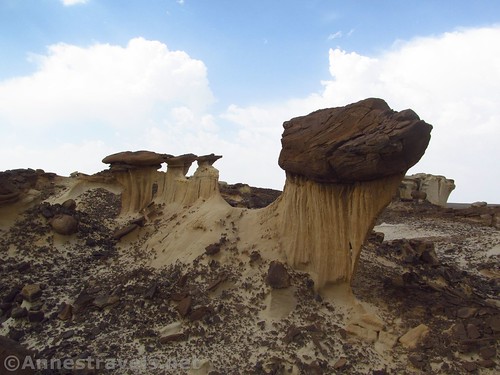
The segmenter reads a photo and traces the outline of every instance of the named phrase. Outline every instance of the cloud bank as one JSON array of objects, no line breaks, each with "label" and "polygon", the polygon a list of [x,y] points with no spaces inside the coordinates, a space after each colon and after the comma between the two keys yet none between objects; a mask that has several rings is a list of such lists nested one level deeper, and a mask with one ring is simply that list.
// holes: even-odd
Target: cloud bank
[{"label": "cloud bank", "polygon": [[412,108],[425,120],[434,125],[432,140],[426,155],[412,171],[443,174],[456,180],[457,190],[450,196],[453,201],[487,200],[500,203],[496,188],[500,183],[500,177],[496,171],[500,154],[498,146],[500,139],[500,44],[500,26],[460,30],[436,36],[397,42],[387,51],[376,56],[366,56],[338,48],[329,50],[329,73],[318,91],[302,98],[285,98],[281,101],[244,107],[233,101],[221,112],[214,112],[215,95],[211,91],[205,64],[182,51],[172,51],[163,43],[140,38],[132,39],[125,47],[106,44],[97,44],[87,47],[59,44],[50,46],[46,54],[29,57],[37,67],[32,75],[0,81],[0,170],[25,167],[38,167],[66,175],[76,170],[91,173],[105,168],[99,161],[107,154],[123,150],[149,149],[176,154],[191,152],[200,154],[214,152],[225,155],[217,164],[221,172],[221,179],[233,182],[247,182],[254,185],[281,188],[284,181],[284,173],[277,165],[283,121],[321,108],[343,105],[368,97],[382,97],[396,110]]}]

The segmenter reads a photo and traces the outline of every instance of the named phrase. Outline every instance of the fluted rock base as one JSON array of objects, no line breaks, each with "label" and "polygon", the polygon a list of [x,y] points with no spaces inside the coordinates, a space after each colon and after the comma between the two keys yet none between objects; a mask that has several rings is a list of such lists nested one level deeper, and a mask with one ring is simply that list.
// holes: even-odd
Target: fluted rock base
[{"label": "fluted rock base", "polygon": [[351,184],[338,184],[318,183],[301,176],[288,175],[283,194],[269,209],[270,219],[275,220],[282,249],[286,255],[288,265],[308,272],[314,277],[318,289],[328,283],[350,282],[355,271],[361,248],[377,217],[383,209],[389,204],[401,181],[403,175],[395,175],[371,181],[359,182]]}]

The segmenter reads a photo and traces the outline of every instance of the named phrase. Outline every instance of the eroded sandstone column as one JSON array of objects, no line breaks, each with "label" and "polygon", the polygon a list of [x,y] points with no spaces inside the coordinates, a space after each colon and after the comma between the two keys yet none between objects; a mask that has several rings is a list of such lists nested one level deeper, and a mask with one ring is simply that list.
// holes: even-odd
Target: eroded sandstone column
[{"label": "eroded sandstone column", "polygon": [[[159,197],[159,201],[163,203],[169,204],[174,202],[183,205],[190,205],[200,198],[208,198],[218,193],[218,183],[219,173],[217,169],[213,167],[213,163],[222,157],[214,154],[199,156],[192,154],[188,154],[166,159],[168,166],[162,189],[162,193]],[[192,177],[186,177],[187,172],[194,161],[198,161],[198,167]]]},{"label": "eroded sandstone column", "polygon": [[121,202],[121,213],[124,214],[138,212],[145,208],[153,200],[154,190],[158,188],[158,183],[162,181],[161,174],[158,170],[166,158],[171,156],[148,151],[126,151],[107,156],[102,161],[103,163],[110,164],[110,170],[115,178],[123,187]]},{"label": "eroded sandstone column", "polygon": [[180,204],[183,204],[187,191],[189,180],[186,176],[193,162],[197,159],[197,155],[191,154],[186,154],[178,156],[172,157],[166,159],[167,166],[167,170],[164,176],[163,184],[161,185],[160,192],[158,195],[158,202],[168,204],[176,202]]},{"label": "eroded sandstone column", "polygon": [[361,248],[378,215],[391,200],[407,170],[421,158],[429,142],[432,126],[422,121],[411,109],[395,113],[382,99],[367,99],[344,107],[325,109],[285,122],[279,165],[288,173],[283,194],[267,211],[276,220],[281,246],[291,266],[311,273],[319,288],[328,283],[350,282],[355,271]]},{"label": "eroded sandstone column", "polygon": [[219,159],[223,157],[220,155],[211,154],[197,157],[198,168],[190,179],[188,190],[185,200],[186,204],[191,204],[199,198],[207,199],[219,193],[219,171],[212,165]]}]

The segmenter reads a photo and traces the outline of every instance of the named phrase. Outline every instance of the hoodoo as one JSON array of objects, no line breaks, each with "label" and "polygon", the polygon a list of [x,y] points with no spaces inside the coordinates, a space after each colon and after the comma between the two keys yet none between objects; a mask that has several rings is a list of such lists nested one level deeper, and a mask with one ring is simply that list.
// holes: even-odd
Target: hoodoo
[{"label": "hoodoo", "polygon": [[113,174],[115,178],[123,187],[121,209],[122,213],[137,212],[141,210],[149,204],[153,197],[153,185],[157,184],[160,176],[158,170],[163,162],[172,155],[160,154],[149,151],[126,151],[107,156],[102,161],[103,163],[110,164],[110,170]]},{"label": "hoodoo", "polygon": [[[109,170],[117,182],[122,186],[121,214],[139,212],[154,201],[161,204],[169,204],[176,203],[180,205],[190,205],[199,198],[208,198],[218,192],[218,170],[213,167],[213,163],[223,156],[213,154],[198,156],[193,153],[176,156],[165,154],[160,154],[149,151],[125,151],[105,157],[102,161],[111,165]],[[192,177],[185,177],[194,161],[198,161],[198,168]],[[167,163],[167,173],[158,171],[162,163]]]},{"label": "hoodoo", "polygon": [[[214,162],[222,157],[212,154],[201,156],[197,156],[193,154],[187,154],[167,159],[166,162],[168,166],[167,172],[164,176],[162,188],[161,192],[158,196],[158,202],[167,204],[176,203],[184,205],[190,205],[200,198],[208,198],[218,192],[218,182],[219,174],[217,169],[212,166]],[[194,161],[197,161],[198,167],[192,177],[188,178],[186,176],[187,172]]]},{"label": "hoodoo", "polygon": [[325,109],[285,122],[279,164],[286,172],[286,181],[283,195],[269,208],[277,221],[277,229],[280,234],[280,244],[290,266],[308,271],[314,277],[318,288],[328,283],[350,282],[355,270],[362,246],[378,215],[391,200],[407,170],[421,159],[429,142],[432,126],[424,122],[411,109],[397,112],[390,109],[386,102],[380,99],[370,98],[344,107]]},{"label": "hoodoo", "polygon": [[[445,177],[420,174],[402,179],[408,169],[420,159],[428,144],[432,127],[410,110],[395,112],[381,99],[368,99],[344,107],[324,109],[285,122],[279,164],[287,174],[283,191],[219,182],[218,155],[168,155],[148,151],[124,152],[103,158],[110,168],[92,175],[77,172],[66,177],[31,169],[0,172],[0,375],[12,370],[30,355],[34,364],[61,366],[60,360],[83,358],[86,371],[99,363],[110,373],[124,373],[113,358],[122,358],[125,365],[144,353],[160,365],[142,371],[153,374],[169,372],[191,374],[296,374],[374,373],[496,373],[500,324],[498,273],[500,207],[484,202],[443,209],[428,202],[444,204],[455,183]],[[379,213],[377,232],[370,232]]]}]

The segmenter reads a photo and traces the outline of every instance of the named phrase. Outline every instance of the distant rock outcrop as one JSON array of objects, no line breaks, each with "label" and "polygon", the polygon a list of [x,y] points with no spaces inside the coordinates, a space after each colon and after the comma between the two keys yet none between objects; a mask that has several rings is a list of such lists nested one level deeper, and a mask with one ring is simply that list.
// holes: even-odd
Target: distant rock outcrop
[{"label": "distant rock outcrop", "polygon": [[279,165],[286,171],[287,177],[283,194],[272,207],[279,212],[278,223],[282,247],[291,266],[311,272],[319,287],[328,283],[349,282],[353,275],[362,245],[373,226],[376,218],[383,208],[390,202],[406,171],[421,158],[429,142],[432,126],[424,122],[411,109],[395,113],[382,99],[367,99],[344,107],[325,109],[285,122]]},{"label": "distant rock outcrop", "polygon": [[282,191],[264,188],[252,187],[246,184],[239,183],[235,184],[228,184],[224,182],[219,182],[219,188],[222,196],[232,207],[257,208],[263,208],[274,202],[282,193]]},{"label": "distant rock outcrop", "polygon": [[[219,178],[219,173],[217,169],[213,167],[213,163],[222,157],[212,154],[201,156],[197,156],[193,154],[186,154],[177,157],[166,159],[168,167],[166,174],[163,174],[163,178],[159,185],[158,201],[168,204],[175,203],[186,205],[190,205],[200,198],[208,198],[219,192],[218,180]],[[194,161],[197,161],[198,166],[193,176],[186,177],[187,172]]]},{"label": "distant rock outcrop", "polygon": [[412,192],[421,192],[426,194],[424,199],[433,204],[438,206],[445,207],[447,203],[450,194],[455,188],[454,180],[442,176],[429,174],[421,173],[409,176],[406,176],[403,180],[399,188],[399,197],[403,200],[413,200]]}]

